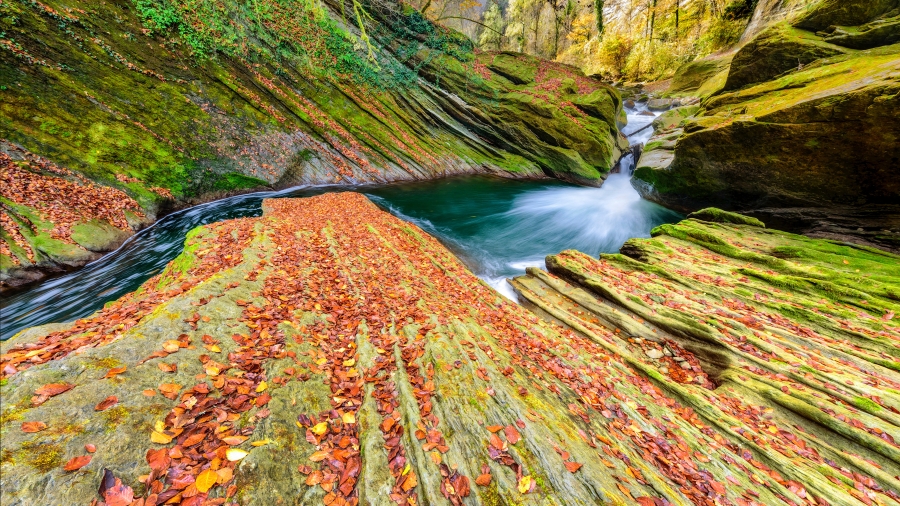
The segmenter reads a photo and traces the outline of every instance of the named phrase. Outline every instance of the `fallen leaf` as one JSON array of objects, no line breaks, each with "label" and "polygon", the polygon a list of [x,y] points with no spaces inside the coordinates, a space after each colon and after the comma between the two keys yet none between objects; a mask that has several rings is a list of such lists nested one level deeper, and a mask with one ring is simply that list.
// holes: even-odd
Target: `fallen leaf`
[{"label": "fallen leaf", "polygon": [[123,485],[120,479],[116,478],[113,486],[107,489],[103,495],[106,506],[129,506],[134,500],[134,496],[133,491],[130,487]]},{"label": "fallen leaf", "polygon": [[55,396],[65,392],[75,387],[75,384],[65,383],[54,383],[50,384],[47,384],[37,389],[35,392],[36,395],[41,395],[49,397]]},{"label": "fallen leaf", "polygon": [[233,461],[238,461],[242,459],[248,455],[248,452],[240,449],[234,448],[229,448],[226,452],[226,458],[230,461],[235,462]]},{"label": "fallen leaf", "polygon": [[112,378],[123,373],[127,371],[127,366],[123,366],[121,367],[109,369],[104,377],[105,378]]},{"label": "fallen leaf", "polygon": [[322,435],[328,430],[328,426],[327,422],[320,422],[309,429],[315,434],[318,435]]},{"label": "fallen leaf", "polygon": [[314,462],[318,462],[321,461],[325,459],[329,456],[329,451],[320,450],[315,452],[308,459]]},{"label": "fallen leaf", "polygon": [[401,488],[406,492],[417,486],[417,479],[415,473],[410,472],[406,477],[402,484]]},{"label": "fallen leaf", "polygon": [[118,398],[115,396],[109,396],[94,407],[95,411],[103,411],[113,406],[118,402]]},{"label": "fallen leaf", "polygon": [[211,469],[207,469],[199,474],[196,479],[195,484],[196,487],[200,493],[206,493],[217,483],[218,477],[217,472]]},{"label": "fallen leaf", "polygon": [[68,472],[74,471],[80,469],[90,463],[92,456],[90,455],[84,455],[75,457],[68,461],[64,466],[64,470]]},{"label": "fallen leaf", "polygon": [[23,422],[21,425],[21,430],[26,433],[35,433],[44,430],[48,427],[46,423],[38,421],[31,421],[27,422]]},{"label": "fallen leaf", "polygon": [[168,435],[162,432],[156,431],[152,431],[150,438],[152,442],[159,444],[167,444],[171,442],[173,438],[173,436]]},{"label": "fallen leaf", "polygon": [[521,478],[518,483],[518,491],[523,494],[527,493],[530,490],[532,482],[532,478],[526,475]]},{"label": "fallen leaf", "polygon": [[582,466],[583,464],[575,462],[569,461],[565,461],[564,464],[567,469],[570,473],[574,473],[579,470]]},{"label": "fallen leaf", "polygon": [[506,436],[507,440],[510,444],[515,445],[521,438],[520,434],[514,426],[510,425],[504,427],[504,432]]},{"label": "fallen leaf", "polygon": [[85,446],[85,450],[89,453],[95,453],[96,451],[96,446],[92,444],[86,444]]}]

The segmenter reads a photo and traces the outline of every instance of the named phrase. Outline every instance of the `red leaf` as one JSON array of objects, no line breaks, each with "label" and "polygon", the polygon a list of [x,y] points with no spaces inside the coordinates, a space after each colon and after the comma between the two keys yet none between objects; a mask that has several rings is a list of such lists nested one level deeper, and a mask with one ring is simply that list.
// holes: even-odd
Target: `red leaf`
[{"label": "red leaf", "polygon": [[103,411],[113,406],[118,402],[118,398],[115,396],[109,396],[95,406],[95,411]]}]

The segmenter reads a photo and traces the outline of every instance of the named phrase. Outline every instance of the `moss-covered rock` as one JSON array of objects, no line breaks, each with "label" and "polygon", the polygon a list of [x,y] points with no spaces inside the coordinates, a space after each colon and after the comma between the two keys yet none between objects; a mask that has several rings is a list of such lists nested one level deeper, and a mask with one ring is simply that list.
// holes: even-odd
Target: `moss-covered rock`
[{"label": "moss-covered rock", "polygon": [[845,53],[844,48],[825,42],[819,37],[809,32],[793,28],[785,22],[768,28],[738,50],[731,61],[728,76],[723,90],[728,91],[738,89],[745,86],[770,80],[788,72],[801,69],[805,66],[820,59]]},{"label": "moss-covered rock", "polygon": [[[41,2],[7,2],[0,5],[0,73],[4,76],[0,109],[0,151],[12,146],[56,163],[94,184],[123,191],[151,221],[161,211],[236,192],[263,187],[426,179],[464,173],[499,173],[516,177],[555,177],[599,186],[628,143],[617,132],[621,101],[616,90],[571,68],[520,54],[474,54],[472,42],[459,33],[432,23],[415,10],[398,3],[361,2],[358,16],[345,16],[352,7],[335,0],[320,3],[298,0],[247,2],[205,0],[189,5],[168,0],[86,4],[53,0]],[[3,247],[0,251],[0,278],[16,278],[10,267],[19,266],[17,255]],[[81,234],[90,251],[104,251],[122,241],[119,236],[102,245]],[[20,237],[11,220],[3,219],[4,237]],[[40,277],[40,266],[28,274]]]},{"label": "moss-covered rock", "polygon": [[811,5],[794,22],[794,26],[814,31],[821,31],[833,26],[856,26],[865,24],[888,13],[898,14],[900,3],[896,0],[817,0]]},{"label": "moss-covered rock", "polygon": [[[592,505],[597,504],[735,502],[751,495],[764,504],[792,504],[811,498],[850,504],[857,493],[886,502],[893,496],[900,460],[896,451],[898,330],[886,314],[898,310],[896,257],[748,226],[689,220],[657,232],[655,239],[630,242],[645,264],[617,254],[598,260],[568,251],[547,262],[555,272],[580,282],[575,286],[535,269],[514,284],[542,319],[505,299],[473,275],[433,237],[379,209],[360,194],[342,193],[303,199],[266,200],[263,216],[209,224],[191,233],[182,256],[140,288],[86,319],[28,329],[0,346],[2,504],[85,504],[102,497],[105,468],[133,495],[157,503],[380,503],[392,495],[410,504]],[[91,454],[86,466],[66,472],[67,461]],[[593,296],[607,290],[614,305]],[[837,477],[850,475],[856,484],[846,485]]]},{"label": "moss-covered rock", "polygon": [[688,212],[711,206],[731,210],[748,210],[768,208],[844,208],[872,206],[893,206],[892,214],[900,216],[896,204],[900,199],[900,125],[896,114],[900,85],[896,71],[900,62],[900,46],[895,45],[860,51],[847,49],[845,54],[824,58],[784,76],[706,99],[697,115],[679,122],[677,130],[659,132],[648,144],[668,150],[664,157],[650,151],[639,161],[632,183],[642,195],[663,205]]},{"label": "moss-covered rock", "polygon": [[707,83],[723,72],[727,72],[733,56],[732,54],[727,54],[723,55],[715,55],[692,61],[683,65],[677,69],[672,79],[673,80],[667,92],[678,95],[683,94],[701,96],[700,90]]},{"label": "moss-covered rock", "polygon": [[[550,274],[534,268],[512,282],[524,301],[547,318],[568,325],[621,357],[713,428],[715,441],[728,442],[752,450],[752,459],[771,467],[785,480],[794,480],[811,495],[835,503],[856,504],[855,493],[833,473],[839,469],[853,469],[875,477],[894,499],[898,485],[900,418],[896,413],[900,391],[893,387],[900,379],[900,329],[892,322],[898,309],[900,281],[896,255],[764,229],[755,224],[719,223],[689,219],[654,231],[655,238],[628,241],[620,254],[594,258],[571,250],[546,258]],[[719,210],[704,210],[704,217],[723,218]],[[740,217],[728,215],[727,220],[742,221]],[[761,501],[779,503],[787,498]]]}]

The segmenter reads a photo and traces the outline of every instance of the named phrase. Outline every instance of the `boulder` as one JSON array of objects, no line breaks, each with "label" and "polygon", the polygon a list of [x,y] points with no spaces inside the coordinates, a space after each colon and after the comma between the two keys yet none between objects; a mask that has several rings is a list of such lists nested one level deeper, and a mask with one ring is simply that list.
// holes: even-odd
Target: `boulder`
[{"label": "boulder", "polygon": [[894,15],[900,14],[900,1],[896,0],[817,0],[814,4],[808,7],[805,12],[797,17],[792,23],[797,27],[813,31],[825,30],[833,26],[855,26],[862,25],[890,13]]},{"label": "boulder", "polygon": [[893,205],[900,201],[900,120],[897,115],[900,86],[896,72],[900,62],[900,46],[894,45],[823,60],[817,64],[777,79],[708,99],[702,114],[683,121],[670,158],[664,164],[638,163],[632,183],[645,197],[670,207],[688,212],[711,206],[740,210],[767,208]]},{"label": "boulder", "polygon": [[819,59],[846,53],[844,48],[825,42],[819,37],[808,32],[792,28],[786,22],[768,28],[738,50],[731,61],[727,79],[722,90],[729,91],[770,80],[788,72],[798,70]]},{"label": "boulder", "polygon": [[681,66],[677,69],[672,79],[672,83],[668,91],[674,94],[695,94],[708,82],[724,71],[727,73],[733,55],[728,54],[723,56],[712,56],[692,61]]}]

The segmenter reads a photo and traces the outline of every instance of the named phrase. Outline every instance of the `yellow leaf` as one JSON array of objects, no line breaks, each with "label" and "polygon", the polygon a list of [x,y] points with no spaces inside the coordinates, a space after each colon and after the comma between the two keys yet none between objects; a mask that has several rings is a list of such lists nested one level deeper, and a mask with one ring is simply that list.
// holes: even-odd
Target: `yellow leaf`
[{"label": "yellow leaf", "polygon": [[315,363],[320,366],[325,364],[326,362],[327,364],[327,359],[324,357],[317,359]]},{"label": "yellow leaf", "polygon": [[348,424],[354,424],[356,421],[354,413],[350,412],[349,412],[342,414],[342,419],[343,423]]},{"label": "yellow leaf", "polygon": [[167,444],[171,442],[173,437],[157,431],[153,431],[150,438],[152,442],[159,444]]},{"label": "yellow leaf", "polygon": [[217,353],[221,352],[221,348],[217,345],[206,345],[205,347],[208,351]]},{"label": "yellow leaf", "polygon": [[161,432],[165,430],[165,426],[163,422],[161,420],[157,420],[155,423],[154,429],[157,431]]},{"label": "yellow leaf", "polygon": [[343,362],[343,366],[347,367],[351,367],[355,365],[355,359],[348,359]]},{"label": "yellow leaf", "polygon": [[167,352],[172,353],[178,351],[180,347],[180,342],[176,340],[167,340],[163,345],[163,349]]},{"label": "yellow leaf", "polygon": [[226,452],[226,458],[230,461],[238,461],[242,459],[249,453],[241,449],[233,448],[229,448]]},{"label": "yellow leaf", "polygon": [[263,439],[265,440],[261,440],[252,442],[251,443],[252,446],[257,447],[269,444],[273,442],[272,440],[268,439]]},{"label": "yellow leaf", "polygon": [[219,374],[220,370],[219,368],[212,366],[208,366],[204,369],[206,373],[211,376],[215,376]]},{"label": "yellow leaf", "polygon": [[408,462],[400,475],[406,475],[411,470],[411,466]]},{"label": "yellow leaf", "polygon": [[532,479],[530,476],[524,476],[519,480],[518,487],[518,491],[523,494],[527,493],[530,490]]},{"label": "yellow leaf", "polygon": [[328,430],[328,426],[327,422],[320,422],[312,427],[311,430],[314,434],[319,435],[323,435]]},{"label": "yellow leaf", "polygon": [[215,471],[208,469],[199,474],[195,481],[195,485],[199,492],[204,493],[208,492],[216,483],[218,479],[218,475]]},{"label": "yellow leaf", "polygon": [[267,384],[265,381],[261,381],[263,382],[260,382],[256,389],[256,392],[259,393],[265,391],[267,388]]}]

